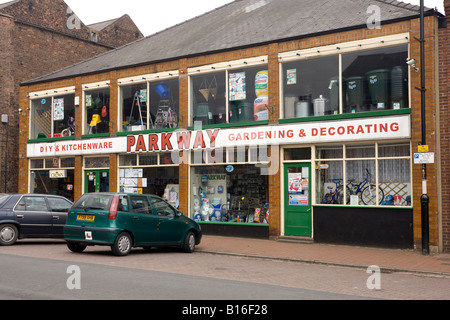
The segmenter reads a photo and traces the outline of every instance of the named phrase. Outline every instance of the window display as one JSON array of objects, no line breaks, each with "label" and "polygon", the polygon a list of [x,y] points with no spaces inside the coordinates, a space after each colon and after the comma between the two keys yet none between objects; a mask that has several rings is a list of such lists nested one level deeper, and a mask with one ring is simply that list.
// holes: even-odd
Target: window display
[{"label": "window display", "polygon": [[74,183],[75,181],[74,176],[75,158],[53,158],[51,159],[34,159],[30,161],[30,193],[49,194],[61,195],[74,202]]},{"label": "window display", "polygon": [[342,61],[344,88],[343,86],[344,106],[344,113],[351,113],[368,111],[409,108],[408,95],[408,71],[406,63],[408,56],[408,50],[407,46],[398,46],[374,50],[351,53],[342,55]]},{"label": "window display", "polygon": [[339,56],[331,56],[312,59],[295,61],[283,64],[284,110],[284,118],[297,118],[315,116],[319,116],[339,113]]},{"label": "window display", "polygon": [[86,116],[86,121],[87,121],[84,133],[86,134],[109,133],[110,105],[110,88],[104,88],[102,89],[92,90],[84,92],[84,101]]},{"label": "window display", "polygon": [[261,175],[261,167],[257,164],[235,164],[231,165],[197,166],[191,168],[191,188],[190,192],[191,196],[190,207],[191,217],[197,221],[225,222],[248,223],[269,223],[268,184],[268,180],[266,175]]},{"label": "window display", "polygon": [[75,127],[75,122],[74,118],[75,114],[74,100],[75,96],[72,94],[68,94],[68,95],[49,97],[31,100],[31,117],[30,138],[34,139],[39,138],[54,138],[74,135]]},{"label": "window display", "polygon": [[[282,70],[283,74],[284,118],[294,118],[374,111],[409,108],[408,77],[408,71],[406,63],[408,56],[408,45],[401,45],[371,50],[364,50],[322,57],[316,57],[312,56],[302,59],[302,54],[298,54],[298,60],[284,62]],[[319,49],[317,55],[321,54]]]},{"label": "window display", "polygon": [[[360,145],[316,146],[316,204],[329,204],[359,206],[382,206],[386,205],[397,206],[411,206],[411,184],[410,143],[381,143]],[[378,156],[375,155],[378,148]]]},{"label": "window display", "polygon": [[251,67],[208,73],[191,76],[191,92],[192,124],[200,123],[204,125],[245,122],[264,120],[268,120],[268,76],[267,65]]},{"label": "window display", "polygon": [[120,155],[119,160],[119,184],[120,192],[143,194],[153,194],[163,198],[176,208],[179,206],[179,168],[172,160],[171,153],[161,153],[157,154],[134,154]]},{"label": "window display", "polygon": [[136,131],[156,129],[173,128],[178,127],[178,116],[179,108],[178,104],[179,98],[179,85],[178,78],[174,78],[155,82],[146,82],[124,86],[121,86],[121,107],[122,131]]}]

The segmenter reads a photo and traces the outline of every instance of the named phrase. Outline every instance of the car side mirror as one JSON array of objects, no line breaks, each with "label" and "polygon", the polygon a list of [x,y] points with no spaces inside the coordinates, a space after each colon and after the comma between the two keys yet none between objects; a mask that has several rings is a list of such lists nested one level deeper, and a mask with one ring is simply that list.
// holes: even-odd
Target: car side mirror
[{"label": "car side mirror", "polygon": [[177,217],[179,217],[183,216],[183,213],[181,211],[177,211],[176,214]]}]

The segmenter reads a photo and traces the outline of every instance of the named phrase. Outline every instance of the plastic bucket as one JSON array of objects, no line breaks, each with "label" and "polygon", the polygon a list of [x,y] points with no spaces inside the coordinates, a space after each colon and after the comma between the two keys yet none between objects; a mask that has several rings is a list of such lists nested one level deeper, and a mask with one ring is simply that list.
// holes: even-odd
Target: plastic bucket
[{"label": "plastic bucket", "polygon": [[164,99],[168,99],[170,94],[170,93],[166,85],[164,84],[158,84],[155,89],[159,96]]}]

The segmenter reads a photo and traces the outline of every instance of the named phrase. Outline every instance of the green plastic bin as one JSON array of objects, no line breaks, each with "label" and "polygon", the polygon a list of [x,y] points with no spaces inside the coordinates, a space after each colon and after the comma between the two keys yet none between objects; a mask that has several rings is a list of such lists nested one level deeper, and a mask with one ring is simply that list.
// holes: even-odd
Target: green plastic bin
[{"label": "green plastic bin", "polygon": [[240,122],[254,121],[254,115],[253,104],[248,102],[240,102],[238,107],[239,121]]},{"label": "green plastic bin", "polygon": [[207,103],[199,103],[198,105],[197,103],[195,114],[194,121],[201,121],[203,126],[204,125],[210,124],[212,123],[212,119],[211,114],[209,108],[209,104]]},{"label": "green plastic bin", "polygon": [[377,109],[386,109],[390,107],[389,98],[390,76],[390,70],[384,69],[378,69],[366,73],[366,78],[367,78],[371,104],[376,106]]},{"label": "green plastic bin", "polygon": [[346,79],[345,83],[347,94],[347,106],[351,111],[349,112],[355,111],[363,106],[364,102],[364,77],[360,76],[356,76],[354,77],[350,77]]},{"label": "green plastic bin", "polygon": [[229,123],[235,123],[239,121],[238,109],[238,105],[235,103],[230,103],[229,106]]}]

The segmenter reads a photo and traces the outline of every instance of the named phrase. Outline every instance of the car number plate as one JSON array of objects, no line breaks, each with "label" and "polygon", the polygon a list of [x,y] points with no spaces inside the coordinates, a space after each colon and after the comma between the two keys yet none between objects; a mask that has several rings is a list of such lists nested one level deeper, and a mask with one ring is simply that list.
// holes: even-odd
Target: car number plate
[{"label": "car number plate", "polygon": [[95,220],[95,216],[93,215],[77,215],[77,220],[89,221],[93,221]]}]

